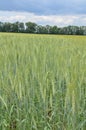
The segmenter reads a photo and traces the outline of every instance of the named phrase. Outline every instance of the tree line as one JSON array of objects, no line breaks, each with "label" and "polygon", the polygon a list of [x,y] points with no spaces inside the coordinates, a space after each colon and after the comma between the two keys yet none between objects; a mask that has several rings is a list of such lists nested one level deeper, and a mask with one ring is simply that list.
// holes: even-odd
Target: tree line
[{"label": "tree line", "polygon": [[52,26],[48,25],[42,26],[44,25],[37,25],[36,23],[30,22],[22,23],[24,22],[16,22],[12,23],[8,22],[0,22],[0,32],[10,32],[23,33],[27,33],[42,34],[58,34],[73,35],[86,35],[86,26],[74,26],[60,27],[55,26],[57,25]]}]

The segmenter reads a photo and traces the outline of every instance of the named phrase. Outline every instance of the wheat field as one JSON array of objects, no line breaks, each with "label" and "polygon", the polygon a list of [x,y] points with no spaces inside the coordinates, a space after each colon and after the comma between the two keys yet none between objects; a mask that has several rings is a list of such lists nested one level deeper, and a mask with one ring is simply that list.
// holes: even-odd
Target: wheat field
[{"label": "wheat field", "polygon": [[0,130],[86,130],[86,36],[77,36],[45,35],[26,34],[6,33],[0,33]]}]

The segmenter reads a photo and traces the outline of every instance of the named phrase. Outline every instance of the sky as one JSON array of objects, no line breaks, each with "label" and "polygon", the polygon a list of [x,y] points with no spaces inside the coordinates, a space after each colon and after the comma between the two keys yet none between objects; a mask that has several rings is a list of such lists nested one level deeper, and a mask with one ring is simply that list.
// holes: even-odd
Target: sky
[{"label": "sky", "polygon": [[49,25],[66,26],[71,25],[86,26],[86,0],[0,0],[0,21],[5,22],[14,22],[18,21],[23,22],[27,22],[29,21],[37,23],[37,24],[46,25],[48,24]]}]

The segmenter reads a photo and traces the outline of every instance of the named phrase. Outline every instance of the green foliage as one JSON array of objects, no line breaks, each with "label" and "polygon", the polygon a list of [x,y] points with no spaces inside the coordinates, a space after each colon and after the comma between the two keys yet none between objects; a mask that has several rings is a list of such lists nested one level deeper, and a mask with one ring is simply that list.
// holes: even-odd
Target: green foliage
[{"label": "green foliage", "polygon": [[37,25],[36,24],[31,22],[27,22],[26,25],[26,32],[29,33],[35,33],[36,31],[36,27]]},{"label": "green foliage", "polygon": [[14,23],[5,22],[5,23],[0,22],[0,32],[13,32],[22,33],[26,33],[41,34],[57,34],[72,35],[86,35],[86,26],[80,26],[82,27],[77,26],[73,26],[61,27],[57,27],[56,25],[52,26],[48,25],[42,26],[44,25],[37,25],[36,23],[30,22],[25,23],[21,22],[18,22],[18,21]]},{"label": "green foliage", "polygon": [[71,36],[37,35],[12,34],[2,34],[1,32],[0,37],[0,130],[85,130],[86,128],[86,37]]}]

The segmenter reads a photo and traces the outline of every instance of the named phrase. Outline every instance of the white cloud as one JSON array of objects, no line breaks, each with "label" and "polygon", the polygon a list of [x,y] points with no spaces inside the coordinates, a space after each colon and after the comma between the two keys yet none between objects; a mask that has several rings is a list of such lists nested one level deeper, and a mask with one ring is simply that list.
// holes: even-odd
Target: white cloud
[{"label": "white cloud", "polygon": [[50,25],[65,26],[72,25],[76,25],[80,26],[85,25],[86,21],[86,15],[64,15],[66,16],[62,15],[48,15],[50,16],[46,15],[36,15],[33,13],[22,12],[8,11],[0,11],[0,21],[5,22],[13,22],[18,21],[23,22],[27,22],[29,21],[34,22],[38,24],[47,25],[47,24]]},{"label": "white cloud", "polygon": [[24,16],[20,15],[17,15],[13,16],[9,16],[11,17],[4,16],[0,17],[0,20],[4,22],[6,22],[4,21],[8,22],[21,21],[23,21],[27,18]]}]

